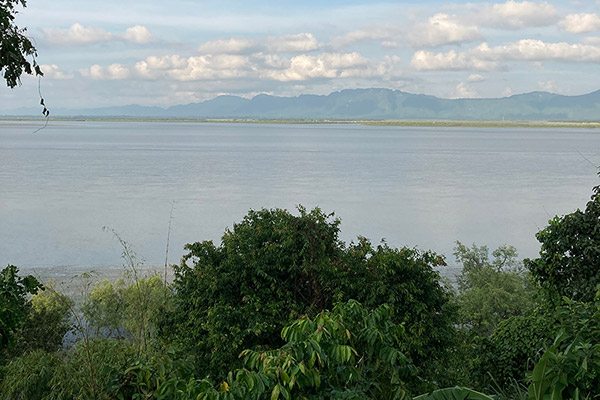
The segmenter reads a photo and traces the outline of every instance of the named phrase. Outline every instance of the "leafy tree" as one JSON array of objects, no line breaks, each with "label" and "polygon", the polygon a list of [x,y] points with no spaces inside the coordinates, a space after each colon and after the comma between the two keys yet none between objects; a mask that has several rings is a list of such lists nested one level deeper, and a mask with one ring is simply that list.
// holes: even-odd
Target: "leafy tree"
[{"label": "leafy tree", "polygon": [[90,325],[96,328],[98,333],[102,333],[109,337],[115,337],[122,338],[126,336],[134,341],[139,346],[155,336],[159,314],[164,311],[164,287],[161,279],[157,274],[146,278],[138,278],[132,283],[126,283],[125,279],[120,279],[113,283],[107,280],[96,284],[81,308],[84,316],[88,319]]},{"label": "leafy tree", "polygon": [[[26,35],[26,29],[17,27],[14,23],[15,15],[17,12],[16,8],[20,5],[26,7],[26,0],[0,0],[0,71],[9,88],[13,88],[20,83],[20,78],[23,73],[32,74],[42,76],[43,74],[35,58],[37,55],[36,50],[30,39]],[[32,62],[28,61],[29,56]]]},{"label": "leafy tree", "polygon": [[176,340],[198,357],[200,365],[216,376],[222,375],[239,364],[238,355],[243,349],[260,347],[273,348],[283,344],[279,333],[284,324],[306,314],[315,314],[331,305],[335,286],[335,264],[341,263],[342,245],[338,238],[340,221],[316,209],[310,212],[300,207],[300,216],[296,217],[282,209],[252,211],[223,235],[222,243],[218,248],[210,241],[189,244],[181,265],[175,269],[173,319],[165,324],[165,333],[170,334],[174,327]]},{"label": "leafy tree", "polygon": [[540,258],[525,261],[526,266],[531,272],[531,276],[540,286],[546,297],[557,303],[563,295],[575,301],[593,302],[597,287],[600,283],[600,186],[596,186],[593,190],[593,194],[584,211],[579,210],[561,217],[554,217],[546,228],[537,233],[537,239],[541,242]]},{"label": "leafy tree", "polygon": [[57,291],[54,287],[54,282],[50,281],[34,295],[30,299],[31,306],[28,312],[27,317],[20,332],[16,347],[16,352],[21,353],[36,350],[43,350],[47,352],[53,352],[59,350],[63,344],[63,339],[65,335],[72,327],[71,320],[72,300],[65,295]]},{"label": "leafy tree", "polygon": [[527,315],[514,316],[500,322],[498,326],[490,336],[483,339],[472,356],[474,365],[472,377],[479,387],[485,388],[490,387],[507,387],[512,383],[525,383],[527,372],[531,370],[542,354],[544,350],[552,341],[554,322],[553,317],[536,313],[531,313]]},{"label": "leafy tree", "polygon": [[489,261],[489,251],[487,246],[478,247],[474,243],[470,249],[458,241],[454,251],[457,262],[462,263],[463,269],[457,279],[459,288],[458,300],[460,320],[462,324],[481,336],[489,336],[501,321],[513,316],[523,315],[529,312],[533,306],[532,297],[532,291],[528,288],[527,279],[522,273],[522,264],[518,261],[516,249],[512,246],[501,246],[492,253],[494,260]]},{"label": "leafy tree", "polygon": [[15,335],[22,326],[26,319],[30,304],[27,298],[27,294],[34,294],[42,285],[31,275],[21,278],[17,274],[18,270],[16,266],[9,265],[0,272],[0,354],[15,342]]},{"label": "leafy tree", "polygon": [[529,390],[529,398],[533,400],[539,400],[548,398],[560,400],[565,399],[588,399],[597,398],[600,385],[600,290],[596,296],[595,302],[585,303],[564,299],[564,304],[558,307],[554,315],[558,322],[558,332],[552,346],[547,349],[533,370]]},{"label": "leafy tree", "polygon": [[331,309],[336,302],[355,299],[372,309],[386,302],[394,309],[394,323],[405,325],[406,329],[403,351],[417,362],[425,377],[430,378],[435,374],[424,370],[434,367],[454,339],[453,315],[450,305],[451,292],[440,284],[438,273],[432,267],[443,262],[442,258],[430,252],[420,252],[414,249],[394,249],[382,244],[375,248],[364,238],[348,247],[338,239],[340,220],[315,208],[309,212],[299,206],[299,217],[280,209],[252,211],[230,231],[226,231],[219,247],[208,241],[186,245],[188,252],[175,272],[173,310],[164,324],[163,333],[198,358],[198,368],[218,377],[241,365],[238,355],[244,349],[260,350],[277,348],[284,344],[279,333],[286,324],[304,315],[313,317],[323,310]]}]

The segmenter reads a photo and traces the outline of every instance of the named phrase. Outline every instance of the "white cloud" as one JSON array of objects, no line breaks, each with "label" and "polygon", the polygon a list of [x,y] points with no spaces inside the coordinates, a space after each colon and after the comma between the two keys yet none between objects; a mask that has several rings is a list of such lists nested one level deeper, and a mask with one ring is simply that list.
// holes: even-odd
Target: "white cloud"
[{"label": "white cloud", "polygon": [[600,17],[596,14],[591,13],[589,14],[571,14],[566,16],[559,24],[561,28],[570,33],[575,33],[573,34],[591,32],[600,30]]},{"label": "white cloud", "polygon": [[430,17],[427,24],[417,25],[412,31],[409,37],[413,45],[420,46],[434,47],[449,44],[481,40],[481,36],[477,27],[473,25],[468,26],[464,25],[457,21],[455,17],[442,13],[438,13]]},{"label": "white cloud", "polygon": [[467,81],[470,82],[481,82],[485,80],[486,79],[483,75],[479,74],[472,74],[468,76]]},{"label": "white cloud", "polygon": [[73,45],[86,44],[113,40],[114,36],[101,28],[85,27],[79,23],[75,23],[68,29],[63,29],[49,28],[43,29],[44,35],[47,41],[58,44]]},{"label": "white cloud", "polygon": [[368,63],[365,58],[354,52],[355,53],[326,53],[314,56],[301,55],[292,57],[287,68],[283,70],[265,71],[263,77],[279,81],[301,81],[309,79],[324,78],[347,77],[354,74]]},{"label": "white cloud", "polygon": [[546,81],[539,81],[538,83],[538,87],[540,90],[549,92],[553,93],[557,93],[560,91],[559,90],[555,81],[553,80],[550,80]]},{"label": "white cloud", "polygon": [[387,56],[378,61],[371,61],[357,53],[324,53],[316,55],[303,54],[287,58],[279,55],[258,53],[249,55],[221,54],[195,56],[184,58],[177,55],[157,57],[152,56],[138,62],[130,68],[116,63],[105,68],[97,64],[80,71],[80,75],[93,79],[102,79],[106,80],[131,78],[138,79],[173,81],[220,81],[241,79],[248,81],[302,82],[317,79],[352,78],[376,78],[387,81],[402,77],[401,60],[398,56]]},{"label": "white cloud", "polygon": [[232,38],[228,39],[223,39],[208,41],[201,45],[198,50],[202,54],[238,54],[246,52],[257,47],[257,43],[251,39],[241,38]]},{"label": "white cloud", "polygon": [[336,37],[331,40],[331,44],[336,48],[340,48],[363,41],[372,40],[384,40],[383,43],[392,44],[393,42],[393,47],[397,47],[398,44],[395,39],[399,36],[397,27],[388,26],[384,27],[378,26],[364,29],[350,31],[344,35]]},{"label": "white cloud", "polygon": [[456,86],[456,87],[452,95],[453,98],[472,98],[479,97],[476,91],[469,87],[466,83],[462,82]]},{"label": "white cloud", "polygon": [[136,43],[146,43],[150,41],[153,36],[149,29],[144,26],[136,25],[125,30],[123,37],[125,40]]},{"label": "white cloud", "polygon": [[51,79],[60,80],[69,79],[73,78],[73,74],[63,72],[55,63],[50,65],[39,65],[44,75],[44,78]]},{"label": "white cloud", "polygon": [[114,63],[105,68],[97,64],[95,64],[88,68],[79,70],[80,75],[84,77],[88,77],[95,80],[122,80],[128,78],[130,73],[129,68],[117,63]]},{"label": "white cloud", "polygon": [[557,22],[559,18],[559,13],[555,6],[547,2],[519,1],[509,0],[504,3],[496,4],[491,6],[487,6],[480,10],[477,16],[479,23],[505,29],[517,29],[526,27],[547,26],[551,25]]},{"label": "white cloud", "polygon": [[498,46],[490,47],[487,43],[483,43],[475,48],[462,52],[451,51],[446,53],[436,53],[425,51],[418,51],[412,56],[411,65],[418,70],[489,70],[496,69],[508,61],[530,61],[534,62],[545,61],[572,62],[600,62],[600,46],[580,44],[571,44],[563,42],[555,43],[547,43],[540,40],[527,39]]},{"label": "white cloud", "polygon": [[279,37],[269,38],[267,42],[267,46],[271,51],[280,52],[304,52],[316,50],[320,47],[319,43],[311,33],[300,33],[298,34],[292,34]]},{"label": "white cloud", "polygon": [[87,27],[75,22],[71,27],[67,29],[47,28],[43,29],[45,39],[52,43],[64,45],[82,45],[103,42],[116,41],[123,40],[136,43],[146,43],[152,39],[152,34],[145,26],[137,25],[126,29],[124,33],[117,34],[108,32],[101,28]]}]

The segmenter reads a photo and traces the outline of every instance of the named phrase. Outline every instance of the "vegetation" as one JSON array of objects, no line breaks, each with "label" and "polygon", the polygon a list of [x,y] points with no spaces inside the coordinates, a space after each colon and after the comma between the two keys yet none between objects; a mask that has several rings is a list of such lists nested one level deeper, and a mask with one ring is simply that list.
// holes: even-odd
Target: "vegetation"
[{"label": "vegetation", "polygon": [[[17,13],[16,7],[20,6],[26,7],[26,0],[0,0],[0,70],[8,87],[13,88],[20,83],[20,78],[23,73],[32,74],[42,76],[43,74],[35,58],[37,55],[36,50],[30,39],[26,35],[26,29],[17,27],[14,23],[15,14]],[[31,62],[26,58],[31,57]]]},{"label": "vegetation", "polygon": [[32,276],[20,278],[14,265],[0,271],[0,355],[0,399],[406,399],[528,399],[596,399],[600,381],[600,288],[597,284],[598,214],[599,188],[595,188],[587,209],[553,219],[537,236],[543,246],[538,259],[520,262],[513,246],[502,246],[490,254],[488,247],[457,243],[454,254],[463,269],[457,280],[457,292],[443,284],[434,267],[444,266],[444,258],[431,252],[371,244],[365,237],[347,245],[339,239],[339,219],[318,209],[308,211],[300,206],[298,216],[279,209],[252,211],[224,235],[218,246],[209,241],[189,244],[181,265],[175,266],[176,280],[166,288],[159,276],[140,276],[134,251],[117,235],[129,273],[117,282],[98,282],[79,304],[58,292],[51,281],[42,287]]}]

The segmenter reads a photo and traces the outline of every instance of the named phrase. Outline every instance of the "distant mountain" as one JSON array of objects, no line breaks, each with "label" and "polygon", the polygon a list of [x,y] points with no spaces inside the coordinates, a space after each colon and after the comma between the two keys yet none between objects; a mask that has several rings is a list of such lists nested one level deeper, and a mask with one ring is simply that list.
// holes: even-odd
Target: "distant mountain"
[{"label": "distant mountain", "polygon": [[[444,99],[428,95],[414,94],[386,89],[373,88],[344,90],[326,95],[302,95],[295,97],[279,97],[262,94],[250,99],[233,96],[220,96],[204,102],[173,106],[168,108],[150,107],[135,105],[73,110],[54,109],[52,116],[89,117],[176,118],[213,119],[230,118],[247,119],[308,119],[379,120],[383,119],[400,120],[436,119],[443,120],[509,120],[596,121],[600,120],[600,90],[585,95],[575,96],[567,96],[543,92],[534,92],[502,98],[478,99]],[[39,114],[39,110],[0,110],[0,115],[12,116]]]}]

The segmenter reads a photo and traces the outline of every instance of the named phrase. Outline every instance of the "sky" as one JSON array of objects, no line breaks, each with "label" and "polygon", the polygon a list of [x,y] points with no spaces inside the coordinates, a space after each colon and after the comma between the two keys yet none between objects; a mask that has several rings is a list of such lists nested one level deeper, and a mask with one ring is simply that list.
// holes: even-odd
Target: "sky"
[{"label": "sky", "polygon": [[[39,82],[39,88],[49,108],[80,108],[135,104],[165,107],[202,101],[226,94],[250,97],[263,93],[281,96],[296,96],[302,94],[324,94],[345,89],[374,87],[428,94],[444,98],[499,97],[540,90],[567,95],[583,94],[600,89],[600,0],[570,1],[505,1],[501,2],[459,1],[293,1],[289,0],[257,1],[222,1],[54,0],[28,0],[27,8],[19,10],[16,21],[36,43],[38,58],[45,75]],[[38,79],[26,76],[18,88],[0,87],[0,110],[39,105]]]}]

